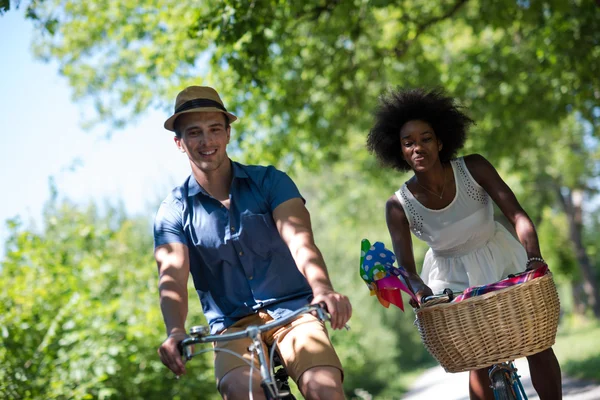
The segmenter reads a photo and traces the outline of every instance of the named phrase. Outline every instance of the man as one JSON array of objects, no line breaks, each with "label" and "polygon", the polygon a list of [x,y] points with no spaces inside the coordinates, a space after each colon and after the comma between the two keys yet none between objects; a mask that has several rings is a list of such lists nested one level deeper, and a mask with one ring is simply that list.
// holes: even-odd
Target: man
[{"label": "man", "polygon": [[[160,302],[168,336],[158,350],[163,363],[177,375],[185,374],[185,367],[176,345],[187,335],[184,326],[187,314],[187,282],[190,271],[212,333],[230,332],[285,316],[308,303],[325,303],[332,317],[332,329],[341,329],[351,316],[351,306],[347,298],[333,290],[322,255],[314,243],[309,214],[295,184],[286,174],[272,167],[242,165],[229,159],[226,149],[230,139],[230,124],[238,118],[227,111],[217,92],[210,87],[192,86],[180,92],[176,99],[174,114],[165,122],[165,129],[175,132],[174,143],[189,158],[192,173],[182,185],[175,188],[161,205],[155,220],[155,257],[158,265]],[[322,323],[313,315],[305,315],[278,339],[278,347],[287,370],[306,399],[343,399],[341,365]],[[224,399],[247,398],[250,369],[243,361],[225,352],[216,352],[215,371],[218,388]],[[249,340],[239,340],[216,345],[248,356]],[[255,373],[253,387],[258,389],[254,398],[262,398],[259,375]]]}]

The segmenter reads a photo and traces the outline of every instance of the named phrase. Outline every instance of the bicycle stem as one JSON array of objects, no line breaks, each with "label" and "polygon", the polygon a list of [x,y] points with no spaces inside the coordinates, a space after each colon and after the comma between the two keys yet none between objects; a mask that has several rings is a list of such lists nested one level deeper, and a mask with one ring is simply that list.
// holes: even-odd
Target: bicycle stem
[{"label": "bicycle stem", "polygon": [[277,395],[277,391],[272,377],[269,369],[270,367],[265,356],[263,345],[263,342],[261,338],[259,329],[255,326],[249,327],[248,335],[252,340],[252,344],[249,348],[249,351],[254,352],[258,355],[259,361],[261,380],[262,381],[261,385],[267,388],[272,396],[275,398]]}]

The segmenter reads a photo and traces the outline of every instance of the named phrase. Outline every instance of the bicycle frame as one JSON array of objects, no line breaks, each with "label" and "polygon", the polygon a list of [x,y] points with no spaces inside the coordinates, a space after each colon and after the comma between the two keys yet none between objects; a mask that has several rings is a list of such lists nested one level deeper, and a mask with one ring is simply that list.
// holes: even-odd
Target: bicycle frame
[{"label": "bicycle frame", "polygon": [[[259,371],[261,378],[261,386],[268,399],[280,399],[290,394],[278,391],[277,382],[272,370],[273,357],[276,345],[274,344],[271,350],[270,363],[268,363],[263,347],[264,343],[261,337],[261,334],[274,328],[283,326],[288,324],[301,315],[312,312],[316,312],[318,319],[326,322],[329,318],[323,307],[318,304],[302,307],[286,317],[269,322],[263,325],[251,325],[242,331],[227,334],[215,335],[208,334],[208,328],[204,326],[195,326],[190,329],[190,337],[183,340],[180,344],[180,349],[187,362],[193,357],[202,353],[210,351],[225,351],[240,358],[250,366],[249,393],[250,399],[252,399],[252,373],[255,367],[253,360],[255,355],[258,357],[259,367]],[[235,340],[244,338],[250,338],[252,342],[249,349],[253,357],[251,362],[243,359],[241,355],[230,350],[213,348],[201,350],[194,353],[191,346],[195,344],[203,343],[222,342]]]},{"label": "bicycle frame", "polygon": [[527,396],[517,373],[517,369],[512,362],[505,362],[507,363],[495,364],[490,367],[488,375],[492,384],[493,393],[496,400],[500,399],[500,395],[494,386],[494,375],[499,373],[504,375],[503,379],[507,379],[507,382],[512,389],[514,396],[516,400],[528,400]]}]

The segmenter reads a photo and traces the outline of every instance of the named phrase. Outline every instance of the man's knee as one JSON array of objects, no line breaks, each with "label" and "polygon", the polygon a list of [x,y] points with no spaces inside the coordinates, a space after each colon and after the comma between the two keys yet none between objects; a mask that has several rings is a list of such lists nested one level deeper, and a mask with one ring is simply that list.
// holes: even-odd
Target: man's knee
[{"label": "man's knee", "polygon": [[[219,391],[224,400],[232,400],[245,399],[249,398],[249,379],[250,369],[246,367],[240,367],[229,372],[219,381]],[[265,398],[261,386],[260,378],[255,370],[252,382],[252,392],[255,400],[264,400]]]},{"label": "man's knee", "polygon": [[322,367],[314,367],[304,372],[300,378],[298,385],[302,393],[307,400],[319,400],[330,399],[332,400],[345,399],[342,385],[342,372],[337,368],[324,366]]}]

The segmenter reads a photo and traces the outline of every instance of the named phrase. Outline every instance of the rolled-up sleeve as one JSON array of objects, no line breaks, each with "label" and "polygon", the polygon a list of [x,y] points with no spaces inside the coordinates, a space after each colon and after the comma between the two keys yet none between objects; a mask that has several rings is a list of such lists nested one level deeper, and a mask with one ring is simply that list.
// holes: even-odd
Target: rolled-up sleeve
[{"label": "rolled-up sleeve", "polygon": [[173,199],[166,199],[161,205],[155,217],[154,224],[154,244],[155,248],[162,245],[170,243],[180,243],[188,245],[188,242],[183,229],[183,206],[180,201]]},{"label": "rolled-up sleeve", "polygon": [[290,177],[285,173],[271,166],[269,167],[265,177],[263,189],[267,196],[267,200],[272,211],[278,206],[288,200],[295,198],[301,198],[305,203],[305,199],[301,195],[296,185]]}]

